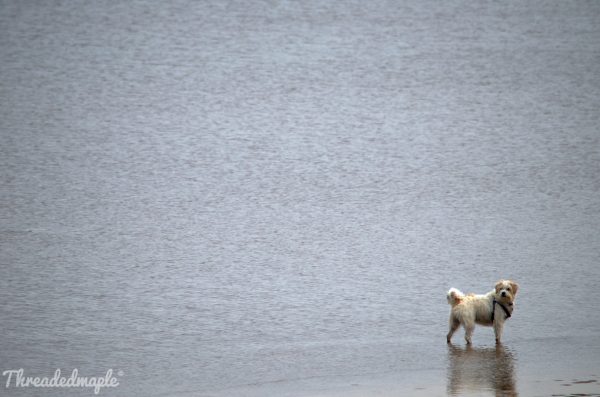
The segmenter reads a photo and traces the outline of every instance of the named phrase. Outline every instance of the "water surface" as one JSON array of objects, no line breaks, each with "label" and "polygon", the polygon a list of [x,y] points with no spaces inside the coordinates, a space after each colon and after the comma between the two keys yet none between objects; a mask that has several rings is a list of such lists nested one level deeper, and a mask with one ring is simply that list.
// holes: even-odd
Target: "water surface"
[{"label": "water surface", "polygon": [[[102,395],[131,396],[270,394],[295,393],[305,395],[389,385],[391,391],[438,385],[440,394],[454,394],[475,384],[475,393],[494,393],[489,368],[507,367],[507,385],[518,392],[557,373],[600,377],[599,261],[600,257],[600,3],[547,1],[515,2],[276,2],[153,2],[137,0],[121,4],[105,1],[87,3],[3,1],[0,6],[0,266],[1,370],[24,368],[30,375],[51,376],[56,368],[100,377],[109,367],[121,372],[119,388],[102,390]],[[506,326],[504,350],[496,351],[491,329],[476,329],[473,351],[466,351],[459,331],[454,350],[445,344],[448,311],[444,294],[451,285],[467,292],[488,292],[498,278],[513,278],[522,285],[514,316]],[[455,371],[477,364],[484,373],[478,378],[457,378]],[[43,390],[44,395],[92,395],[91,390]],[[40,390],[8,388],[8,395],[38,395]]]}]

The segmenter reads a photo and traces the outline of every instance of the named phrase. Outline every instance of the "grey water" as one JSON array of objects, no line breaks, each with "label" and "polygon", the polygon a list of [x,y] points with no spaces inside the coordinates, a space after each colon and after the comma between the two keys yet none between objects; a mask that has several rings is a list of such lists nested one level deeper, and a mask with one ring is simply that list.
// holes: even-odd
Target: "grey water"
[{"label": "grey water", "polygon": [[[242,388],[256,388],[258,394],[270,394],[267,385],[282,384],[290,392],[300,385],[317,392],[340,380],[394,375],[399,383],[420,371],[439,371],[448,394],[457,393],[455,373],[464,363],[462,332],[455,334],[455,349],[446,347],[448,287],[484,294],[502,277],[520,283],[515,312],[505,327],[503,358],[513,368],[509,388],[527,384],[527,376],[579,366],[600,375],[600,1],[431,2],[427,1],[217,1],[37,2],[4,0],[0,10],[0,371],[23,368],[27,376],[51,376],[56,369],[100,377],[113,368],[120,386],[100,391],[105,396],[233,395]],[[94,395],[91,389],[47,389],[7,387],[5,375],[0,380],[3,395]],[[474,339],[479,362],[490,363],[494,335],[489,328],[477,328]]]}]

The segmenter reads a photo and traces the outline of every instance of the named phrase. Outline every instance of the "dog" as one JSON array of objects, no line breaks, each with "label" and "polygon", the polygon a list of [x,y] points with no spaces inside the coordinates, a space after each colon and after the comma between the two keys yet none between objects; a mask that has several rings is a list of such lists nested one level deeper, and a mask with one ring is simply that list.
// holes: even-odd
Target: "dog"
[{"label": "dog", "polygon": [[465,340],[469,346],[472,342],[471,338],[476,324],[487,326],[493,326],[495,335],[496,343],[500,344],[505,321],[512,315],[515,305],[515,297],[519,288],[516,282],[509,280],[501,280],[496,283],[494,290],[493,290],[484,295],[472,294],[465,295],[456,288],[451,288],[447,294],[447,300],[451,307],[449,321],[449,331],[447,335],[447,343],[451,343],[451,338],[461,324],[465,330]]}]

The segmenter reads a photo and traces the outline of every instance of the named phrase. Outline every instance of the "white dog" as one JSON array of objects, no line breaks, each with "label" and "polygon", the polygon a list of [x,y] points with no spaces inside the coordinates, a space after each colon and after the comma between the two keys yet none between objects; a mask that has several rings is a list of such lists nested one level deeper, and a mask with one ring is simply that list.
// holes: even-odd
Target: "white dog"
[{"label": "white dog", "polygon": [[449,331],[447,335],[447,342],[450,343],[452,336],[462,323],[465,330],[465,339],[467,344],[471,344],[471,337],[476,324],[487,326],[493,326],[496,340],[496,343],[500,343],[504,322],[511,316],[514,309],[514,302],[517,291],[519,287],[517,283],[509,280],[500,280],[495,284],[495,289],[484,295],[471,294],[467,295],[455,288],[451,288],[447,294],[447,299],[451,307],[449,322]]}]

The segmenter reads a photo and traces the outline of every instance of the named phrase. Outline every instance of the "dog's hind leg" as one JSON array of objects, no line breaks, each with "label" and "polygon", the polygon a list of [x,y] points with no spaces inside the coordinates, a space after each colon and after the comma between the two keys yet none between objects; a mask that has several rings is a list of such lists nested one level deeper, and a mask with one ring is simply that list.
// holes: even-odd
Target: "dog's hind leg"
[{"label": "dog's hind leg", "polygon": [[451,313],[449,321],[449,331],[447,335],[447,343],[451,343],[451,339],[456,330],[460,327],[460,323]]},{"label": "dog's hind leg", "polygon": [[469,324],[464,324],[465,334],[465,339],[468,345],[472,344],[471,343],[472,334],[473,334],[475,326],[475,325],[471,323]]}]

